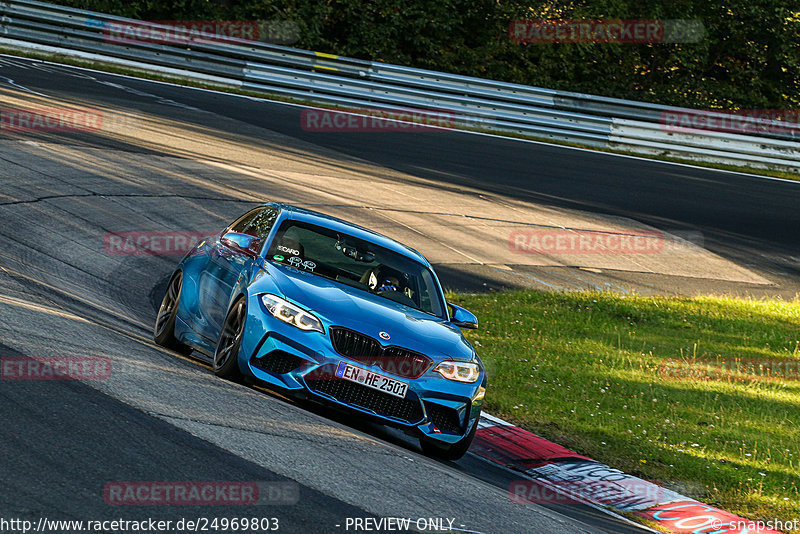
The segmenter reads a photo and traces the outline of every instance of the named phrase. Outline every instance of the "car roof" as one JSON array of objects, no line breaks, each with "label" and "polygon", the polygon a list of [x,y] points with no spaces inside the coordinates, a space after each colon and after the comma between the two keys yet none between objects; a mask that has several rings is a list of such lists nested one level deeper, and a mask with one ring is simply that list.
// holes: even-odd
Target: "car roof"
[{"label": "car roof", "polygon": [[380,246],[418,261],[429,267],[430,263],[423,255],[416,250],[379,233],[348,221],[312,210],[284,203],[271,202],[264,205],[275,207],[285,212],[287,219],[305,222],[327,228],[339,230],[352,236],[372,242]]}]

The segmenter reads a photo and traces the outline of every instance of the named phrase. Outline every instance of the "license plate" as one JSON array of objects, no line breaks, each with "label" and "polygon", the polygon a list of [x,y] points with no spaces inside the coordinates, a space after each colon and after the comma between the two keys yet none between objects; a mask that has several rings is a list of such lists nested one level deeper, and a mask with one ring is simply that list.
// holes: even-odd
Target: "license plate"
[{"label": "license plate", "polygon": [[336,376],[348,380],[358,383],[376,390],[381,391],[400,398],[405,398],[408,387],[408,384],[399,380],[366,370],[343,361],[337,365]]}]

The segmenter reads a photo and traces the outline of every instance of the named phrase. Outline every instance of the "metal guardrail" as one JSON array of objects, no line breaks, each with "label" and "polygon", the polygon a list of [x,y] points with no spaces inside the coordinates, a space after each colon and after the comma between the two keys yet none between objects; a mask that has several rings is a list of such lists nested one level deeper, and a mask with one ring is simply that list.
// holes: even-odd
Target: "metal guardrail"
[{"label": "metal guardrail", "polygon": [[[170,73],[258,92],[342,107],[400,113],[412,109],[447,114],[450,126],[524,135],[639,153],[800,172],[800,128],[787,128],[784,121],[762,121],[746,117],[739,120],[758,131],[758,135],[706,130],[665,128],[664,120],[668,113],[690,116],[699,112],[687,109],[547,89],[355,59],[260,42],[221,37],[209,41],[192,37],[184,42],[117,42],[109,37],[109,28],[130,25],[165,31],[169,27],[32,0],[0,0],[0,45],[54,52],[137,67],[161,73]],[[731,120],[729,113],[703,113],[703,117],[720,121]]]}]

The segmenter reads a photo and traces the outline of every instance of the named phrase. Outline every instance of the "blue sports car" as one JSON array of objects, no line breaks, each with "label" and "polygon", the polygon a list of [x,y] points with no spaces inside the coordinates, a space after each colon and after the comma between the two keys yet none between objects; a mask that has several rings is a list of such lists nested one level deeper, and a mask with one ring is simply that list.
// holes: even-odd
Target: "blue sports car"
[{"label": "blue sports car", "polygon": [[246,213],[218,235],[201,242],[183,258],[171,278],[156,319],[154,338],[158,344],[178,350],[194,349],[213,358],[213,370],[218,376],[262,383],[396,427],[418,437],[425,454],[451,461],[464,455],[476,433],[486,386],[486,372],[472,345],[464,338],[459,328],[477,328],[477,317],[463,308],[446,302],[437,278],[428,261],[416,251],[382,235],[334,217],[284,204],[266,203]]}]

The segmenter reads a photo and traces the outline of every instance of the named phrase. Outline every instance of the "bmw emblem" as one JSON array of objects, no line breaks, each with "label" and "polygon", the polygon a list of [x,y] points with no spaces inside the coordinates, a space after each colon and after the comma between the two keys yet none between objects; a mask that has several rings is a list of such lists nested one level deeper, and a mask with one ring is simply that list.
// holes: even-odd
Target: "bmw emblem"
[{"label": "bmw emblem", "polygon": [[381,331],[379,334],[380,337],[385,340],[389,340],[390,339],[390,335],[387,332]]}]

